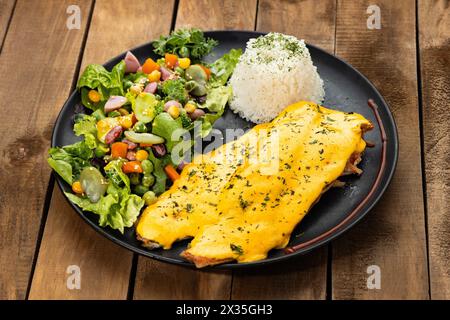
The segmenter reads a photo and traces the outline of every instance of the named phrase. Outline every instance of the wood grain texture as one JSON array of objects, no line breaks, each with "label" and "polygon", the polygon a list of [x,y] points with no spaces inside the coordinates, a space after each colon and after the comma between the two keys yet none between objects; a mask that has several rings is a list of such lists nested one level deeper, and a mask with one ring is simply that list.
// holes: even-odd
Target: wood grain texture
[{"label": "wood grain texture", "polygon": [[[95,232],[70,208],[59,189],[55,186],[47,221],[30,293],[30,299],[125,299],[127,295],[132,259],[132,253],[114,244]],[[134,47],[169,31],[174,1],[131,1],[124,0],[118,1],[96,0],[82,63],[82,70],[89,63],[102,63],[130,48]],[[79,265],[82,275],[81,290],[68,290],[66,286],[66,268],[70,265]]]},{"label": "wood grain texture", "polygon": [[[71,4],[76,4],[80,7],[82,16],[87,16],[90,8],[90,1],[25,1],[21,0],[17,3],[0,58],[0,110],[2,114],[2,124],[0,128],[2,139],[0,143],[0,210],[1,214],[0,229],[0,299],[21,299],[25,297],[31,270],[45,199],[45,195],[50,175],[50,169],[46,161],[48,147],[50,143],[51,132],[57,113],[69,93],[86,25],[86,19],[82,20],[81,30],[67,30],[66,25],[66,7]],[[20,91],[20,85],[26,83],[26,92]]]},{"label": "wood grain texture", "polygon": [[243,0],[239,1],[233,0],[181,0],[179,4],[176,23],[177,28],[182,27],[199,27],[205,30],[237,29],[254,30],[256,14],[256,0]]},{"label": "wood grain texture", "polygon": [[[86,224],[70,206],[67,202],[59,188],[55,187],[43,238],[29,296],[30,300],[43,299],[126,299],[131,265],[131,254],[100,235]],[[81,273],[80,289],[68,289],[67,282],[71,283],[71,277],[74,273],[68,266],[79,266]]]},{"label": "wood grain texture", "polygon": [[[374,2],[369,0],[347,1],[338,0],[336,40],[336,53],[364,73],[382,93],[394,114],[398,128],[400,144],[400,153],[396,172],[392,182],[381,201],[365,220],[333,244],[332,281],[332,299],[428,299],[428,287],[427,263],[421,169],[420,140],[416,64],[415,27],[415,0],[396,1],[380,0],[376,2],[381,10],[381,29],[368,30],[366,21],[369,16],[365,11]],[[367,268],[371,265],[378,265],[381,270],[381,289],[368,290],[367,285]]]},{"label": "wood grain texture", "polygon": [[267,32],[281,32],[287,34],[293,35],[310,43],[319,46],[331,53],[334,53],[335,32],[336,8],[336,0],[324,0],[320,1],[310,0],[284,0],[280,1],[260,0],[257,21],[257,30]]},{"label": "wood grain texture", "polygon": [[[231,287],[231,272],[200,271],[163,263],[145,258],[139,257],[134,294],[134,299],[229,299]],[[248,1],[230,0],[220,1],[213,0],[205,1],[190,1],[180,0],[176,24],[176,28],[190,26],[199,27],[203,29],[253,29],[256,10],[256,1]]]},{"label": "wood grain texture", "polygon": [[[269,266],[259,269],[254,269],[243,271],[234,272],[232,299],[326,299],[327,265],[327,247],[323,247],[309,254],[285,263]],[[279,1],[259,0],[257,31],[275,31],[293,35],[306,41],[318,45],[332,53],[334,50],[335,0],[319,1]]]},{"label": "wood grain texture", "polygon": [[246,270],[237,270],[233,275],[232,299],[245,300],[277,300],[281,299],[294,300],[322,300],[326,298],[327,265],[327,248],[323,247],[311,253],[290,260],[282,263],[278,263],[258,268],[253,268]]},{"label": "wood grain texture", "polygon": [[8,27],[15,3],[17,1],[13,0],[0,0],[0,52],[1,52],[3,41]]},{"label": "wood grain texture", "polygon": [[429,254],[431,294],[431,299],[450,299],[450,207],[449,203],[450,187],[450,127],[448,119],[450,92],[450,1],[429,1],[419,0],[419,19],[418,23],[419,29],[420,60],[422,87],[422,111],[423,117],[424,151],[427,203]]}]

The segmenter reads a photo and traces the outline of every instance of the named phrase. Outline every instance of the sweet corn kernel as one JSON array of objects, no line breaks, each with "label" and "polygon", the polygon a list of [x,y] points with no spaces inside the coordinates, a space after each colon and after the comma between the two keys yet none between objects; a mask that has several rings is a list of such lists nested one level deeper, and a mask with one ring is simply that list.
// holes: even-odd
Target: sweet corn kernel
[{"label": "sweet corn kernel", "polygon": [[125,129],[128,129],[132,127],[133,125],[133,114],[128,114],[130,115],[122,116],[118,117],[119,124]]},{"label": "sweet corn kernel", "polygon": [[129,90],[130,90],[130,92],[137,95],[141,93],[143,89],[143,87],[141,85],[135,84],[131,86]]},{"label": "sweet corn kernel", "polygon": [[196,106],[195,105],[191,103],[187,103],[184,107],[184,108],[187,113],[191,113],[195,111],[196,110]]},{"label": "sweet corn kernel", "polygon": [[125,108],[121,108],[117,110],[122,116],[128,115],[129,113]]},{"label": "sweet corn kernel", "polygon": [[89,100],[95,103],[99,102],[101,98],[100,94],[95,90],[91,90],[88,92],[88,96]]},{"label": "sweet corn kernel", "polygon": [[150,82],[158,82],[160,80],[161,76],[161,72],[157,70],[153,70],[147,77]]},{"label": "sweet corn kernel", "polygon": [[137,161],[143,161],[147,159],[149,155],[147,151],[145,150],[140,150],[138,151],[137,151],[135,156]]},{"label": "sweet corn kernel", "polygon": [[186,69],[190,66],[191,62],[189,58],[179,58],[178,60],[178,64],[182,69]]},{"label": "sweet corn kernel", "polygon": [[172,117],[173,118],[175,119],[179,117],[180,113],[180,111],[178,107],[176,106],[170,106],[167,111]]},{"label": "sweet corn kernel", "polygon": [[72,191],[77,194],[82,194],[83,192],[83,190],[80,182],[79,181],[75,181],[72,185]]}]

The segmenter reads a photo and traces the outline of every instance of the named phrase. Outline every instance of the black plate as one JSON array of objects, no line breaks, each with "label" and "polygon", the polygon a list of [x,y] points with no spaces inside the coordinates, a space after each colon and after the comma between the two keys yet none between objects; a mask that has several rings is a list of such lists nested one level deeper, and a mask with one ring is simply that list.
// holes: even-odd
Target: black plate
[{"label": "black plate", "polygon": [[[362,114],[374,124],[376,128],[365,135],[366,140],[376,143],[375,147],[367,149],[360,167],[365,171],[361,177],[349,177],[345,188],[335,188],[325,193],[319,202],[295,229],[288,246],[303,245],[299,250],[289,254],[282,250],[272,250],[266,259],[256,262],[239,264],[235,263],[223,264],[215,268],[229,268],[260,265],[283,260],[308,252],[332,240],[350,228],[369,212],[385,191],[394,173],[398,154],[398,142],[396,126],[391,113],[385,101],[370,81],[350,65],[338,58],[312,45],[308,45],[313,61],[325,83],[326,100],[323,105],[347,112],[352,111]],[[101,234],[116,243],[139,254],[167,262],[190,266],[194,266],[180,257],[180,252],[185,249],[188,241],[177,242],[171,250],[147,250],[136,240],[134,228],[127,229],[123,235],[112,229],[99,227],[97,215],[83,211],[68,200],[71,205],[85,221]],[[73,117],[75,113],[76,105],[80,103],[80,93],[74,92],[64,105],[58,117],[53,131],[52,146],[61,146],[73,143],[80,139],[73,134]],[[213,61],[232,48],[245,48],[246,42],[251,38],[263,35],[262,33],[243,31],[211,31],[204,34],[219,41],[219,45],[206,60]],[[380,183],[373,187],[380,170],[382,151],[381,134],[374,114],[366,103],[370,97],[377,103],[381,120],[387,136],[385,169],[381,171]],[[220,130],[227,128],[251,128],[252,124],[243,120],[228,109],[224,116],[216,122],[214,127]],[[131,50],[142,63],[149,56],[156,58],[152,51],[151,42]],[[104,65],[109,70],[125,56],[124,52]],[[70,186],[55,174],[58,185],[64,191],[70,191]],[[365,203],[355,212],[351,213],[363,200]],[[368,199],[364,200],[370,194]]]}]

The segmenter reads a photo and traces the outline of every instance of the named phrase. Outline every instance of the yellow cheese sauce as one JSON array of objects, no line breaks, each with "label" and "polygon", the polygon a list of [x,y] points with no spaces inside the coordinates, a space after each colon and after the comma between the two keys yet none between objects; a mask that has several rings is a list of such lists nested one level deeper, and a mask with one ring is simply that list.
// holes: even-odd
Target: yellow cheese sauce
[{"label": "yellow cheese sauce", "polygon": [[[248,262],[266,258],[269,249],[286,247],[293,229],[302,219],[327,186],[341,175],[350,156],[355,152],[362,152],[366,146],[362,136],[361,125],[371,125],[363,116],[335,111],[307,102],[299,102],[288,107],[272,122],[256,126],[239,139],[222,146],[185,167],[180,177],[169,190],[162,194],[156,203],[146,208],[137,225],[137,233],[140,238],[157,243],[168,250],[175,241],[189,237],[194,237],[186,252],[193,256],[219,260],[236,260],[240,262]],[[258,150],[274,150],[278,151],[270,164],[252,160]],[[273,172],[274,162],[277,168]]]}]

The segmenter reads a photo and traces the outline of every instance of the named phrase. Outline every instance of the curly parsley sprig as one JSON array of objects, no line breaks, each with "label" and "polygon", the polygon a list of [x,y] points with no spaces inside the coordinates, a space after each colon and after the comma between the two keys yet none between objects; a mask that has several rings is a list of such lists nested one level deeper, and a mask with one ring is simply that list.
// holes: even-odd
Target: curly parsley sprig
[{"label": "curly parsley sprig", "polygon": [[189,29],[179,29],[174,31],[168,36],[161,36],[159,40],[154,41],[153,45],[155,53],[162,56],[166,53],[174,53],[181,57],[188,57],[194,60],[199,60],[204,56],[211,52],[211,50],[219,43],[215,40],[210,38],[206,38],[201,30],[194,28]]}]

